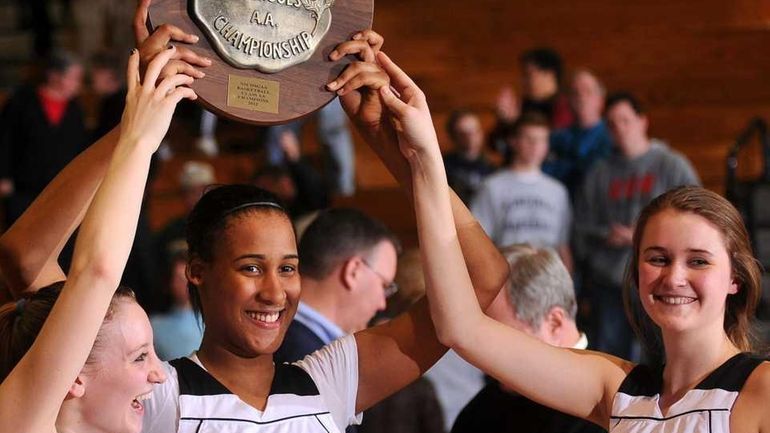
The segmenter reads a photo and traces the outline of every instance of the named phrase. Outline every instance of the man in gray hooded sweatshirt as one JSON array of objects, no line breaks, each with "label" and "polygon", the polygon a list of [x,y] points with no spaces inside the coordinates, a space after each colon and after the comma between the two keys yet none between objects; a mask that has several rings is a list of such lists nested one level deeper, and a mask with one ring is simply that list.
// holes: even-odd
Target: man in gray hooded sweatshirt
[{"label": "man in gray hooded sweatshirt", "polygon": [[689,161],[681,154],[670,149],[665,143],[647,136],[648,120],[638,101],[631,94],[619,93],[608,98],[605,113],[608,125],[617,150],[610,158],[597,162],[586,176],[576,211],[574,234],[576,255],[582,263],[594,310],[592,316],[596,322],[596,334],[594,338],[597,349],[628,359],[639,357],[633,351],[633,333],[624,314],[622,299],[622,289],[625,267],[632,254],[631,246],[634,227],[641,209],[657,196],[679,185],[699,185],[700,181]]}]

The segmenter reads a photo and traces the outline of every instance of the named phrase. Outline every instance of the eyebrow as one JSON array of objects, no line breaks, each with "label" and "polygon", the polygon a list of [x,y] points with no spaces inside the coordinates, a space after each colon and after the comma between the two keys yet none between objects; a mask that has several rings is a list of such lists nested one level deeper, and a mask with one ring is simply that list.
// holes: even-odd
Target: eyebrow
[{"label": "eyebrow", "polygon": [[[266,260],[267,256],[263,254],[245,254],[236,258],[234,261],[238,261],[243,259],[247,259],[252,258],[250,259]],[[287,254],[283,256],[283,259],[299,259],[299,258],[298,254]]]},{"label": "eyebrow", "polygon": [[[705,254],[711,256],[714,254],[707,250],[695,248],[689,248],[685,251],[693,253]],[[651,251],[663,252],[667,252],[669,250],[665,248],[660,246],[652,246],[647,248],[642,252],[645,253]]]},{"label": "eyebrow", "polygon": [[146,349],[149,348],[150,344],[149,343],[145,343],[134,349],[129,352],[129,355],[132,355],[136,353]]}]

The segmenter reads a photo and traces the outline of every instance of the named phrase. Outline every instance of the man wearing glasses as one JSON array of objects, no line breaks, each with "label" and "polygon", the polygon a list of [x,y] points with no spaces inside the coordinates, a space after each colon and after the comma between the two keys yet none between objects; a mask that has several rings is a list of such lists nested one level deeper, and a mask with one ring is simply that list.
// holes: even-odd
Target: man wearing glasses
[{"label": "man wearing glasses", "polygon": [[338,338],[366,328],[371,319],[386,306],[386,299],[399,289],[394,281],[400,244],[392,232],[381,222],[372,218],[357,210],[338,208],[321,212],[305,231],[299,243],[300,269],[302,280],[302,293],[297,312],[275,357],[276,362],[292,362],[298,360]]}]

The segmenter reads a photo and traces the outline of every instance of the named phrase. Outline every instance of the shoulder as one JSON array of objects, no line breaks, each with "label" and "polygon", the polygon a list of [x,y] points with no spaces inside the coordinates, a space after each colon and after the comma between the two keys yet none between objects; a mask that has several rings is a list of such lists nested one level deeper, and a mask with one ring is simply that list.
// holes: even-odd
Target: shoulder
[{"label": "shoulder", "polygon": [[568,192],[564,184],[555,178],[543,172],[543,176],[541,181],[543,184],[556,191],[557,194],[559,194],[565,198],[568,196]]},{"label": "shoulder", "polygon": [[736,402],[731,419],[731,424],[740,423],[743,430],[750,431],[758,431],[765,432],[770,431],[770,411],[766,411],[770,404],[770,362],[764,361],[759,364],[751,373],[745,383]]},{"label": "shoulder", "polygon": [[317,378],[321,376],[333,375],[340,372],[338,368],[342,367],[347,368],[357,364],[358,360],[357,345],[354,335],[347,335],[336,340],[328,344],[308,355],[301,360],[293,363],[307,372],[317,381]]}]

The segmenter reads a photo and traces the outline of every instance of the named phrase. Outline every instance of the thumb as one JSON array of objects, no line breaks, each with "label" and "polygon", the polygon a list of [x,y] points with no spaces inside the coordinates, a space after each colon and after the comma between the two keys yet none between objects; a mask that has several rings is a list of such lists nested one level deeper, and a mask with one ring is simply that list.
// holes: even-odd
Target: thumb
[{"label": "thumb", "polygon": [[400,117],[404,115],[409,106],[405,103],[398,97],[396,95],[390,87],[386,85],[387,86],[383,86],[379,89],[379,93],[383,103],[390,111],[396,114]]}]

